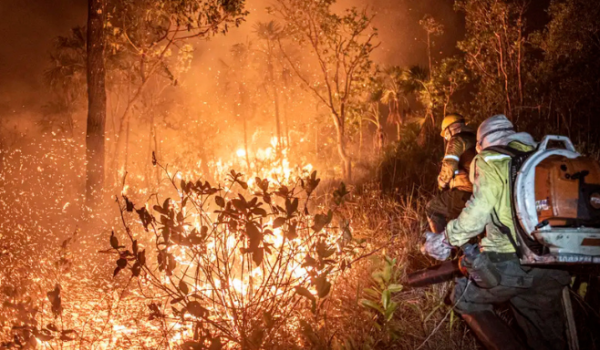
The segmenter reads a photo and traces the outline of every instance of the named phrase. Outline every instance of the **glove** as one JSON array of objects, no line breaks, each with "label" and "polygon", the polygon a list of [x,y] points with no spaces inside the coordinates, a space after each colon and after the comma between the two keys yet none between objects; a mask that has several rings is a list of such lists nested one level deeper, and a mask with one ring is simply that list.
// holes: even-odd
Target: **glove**
[{"label": "glove", "polygon": [[441,176],[438,176],[438,180],[437,178],[438,183],[438,187],[440,191],[446,189],[448,186],[449,185],[448,182],[444,181]]},{"label": "glove", "polygon": [[438,234],[431,232],[426,232],[426,241],[422,249],[423,252],[437,260],[442,261],[446,260],[450,255],[451,251],[453,247],[446,241],[445,232]]}]

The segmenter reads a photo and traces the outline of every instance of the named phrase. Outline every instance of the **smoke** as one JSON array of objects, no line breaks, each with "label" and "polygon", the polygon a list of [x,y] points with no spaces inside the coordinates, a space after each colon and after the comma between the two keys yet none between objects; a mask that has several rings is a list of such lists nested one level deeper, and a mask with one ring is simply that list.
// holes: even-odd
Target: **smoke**
[{"label": "smoke", "polygon": [[[43,73],[48,63],[48,53],[52,46],[54,38],[59,35],[67,35],[71,27],[85,24],[86,16],[86,1],[56,0],[52,1],[42,0],[3,0],[0,4],[0,31],[3,35],[2,50],[0,54],[0,112],[4,120],[8,115],[33,109],[42,104],[47,97],[47,92],[42,79]],[[424,35],[417,22],[427,13],[431,14],[445,26],[445,34],[436,40],[435,54],[438,58],[452,53],[455,49],[456,38],[462,35],[462,20],[452,9],[453,0],[430,0],[424,1],[402,0],[341,0],[335,5],[339,8],[354,6],[366,8],[377,15],[374,24],[379,29],[381,45],[375,55],[376,62],[388,65],[411,65],[425,62],[425,52]],[[239,28],[234,28],[225,36],[218,36],[207,42],[198,44],[197,56],[194,61],[194,77],[203,80],[212,73],[207,69],[218,70],[218,62],[230,49],[234,43],[245,42],[252,36],[253,25],[258,22],[273,19],[267,13],[265,8],[271,4],[272,0],[247,0],[247,7],[250,12],[246,22]]]},{"label": "smoke", "polygon": [[0,4],[0,33],[2,33],[2,46],[0,53],[0,113],[4,114],[8,110],[16,111],[31,107],[46,96],[45,89],[42,79],[44,70],[47,66],[48,60],[48,53],[52,46],[54,37],[67,33],[71,27],[85,23],[86,17],[86,1],[58,0],[49,1],[45,0],[2,0]]},{"label": "smoke", "polygon": [[[86,24],[86,1],[58,0],[1,0],[0,5],[0,31],[3,35],[0,56],[0,208],[4,214],[0,222],[5,241],[32,244],[28,249],[31,258],[50,246],[55,246],[81,228],[83,220],[79,220],[85,176],[85,100],[79,111],[71,115],[73,124],[70,132],[55,132],[54,125],[41,123],[44,116],[42,107],[48,103],[51,95],[43,81],[43,73],[49,65],[49,53],[55,37],[68,35],[70,28]],[[163,165],[169,164],[172,171],[184,170],[192,177],[218,167],[228,168],[227,157],[238,155],[246,133],[253,157],[272,146],[273,126],[273,105],[266,90],[259,88],[251,92],[256,106],[252,112],[247,110],[236,111],[235,101],[228,99],[226,82],[227,66],[233,66],[230,53],[233,45],[255,40],[254,25],[274,19],[265,11],[271,0],[247,0],[247,8],[251,13],[241,27],[231,29],[226,36],[219,35],[207,41],[196,42],[192,66],[177,86],[171,86],[154,101],[143,101],[135,109],[121,136],[129,141],[119,150],[114,146],[123,106],[117,108],[113,93],[109,98],[109,108],[106,125],[107,139],[107,182],[113,195],[121,192],[118,186],[126,179],[131,188],[128,196],[137,203],[145,203],[157,187],[168,185],[152,168],[151,156],[154,151]],[[452,52],[456,38],[461,32],[460,18],[452,10],[452,0],[411,1],[407,0],[340,0],[336,5],[339,10],[350,6],[365,7],[377,15],[373,25],[379,29],[381,45],[372,59],[378,64],[406,66],[426,62],[424,33],[417,22],[428,12],[445,25],[446,35],[436,39],[435,57],[440,57]],[[289,116],[291,135],[295,144],[291,149],[298,163],[304,165],[307,154],[322,178],[324,172],[337,166],[330,115],[323,108],[319,109],[310,93],[296,89],[286,97],[290,102],[282,112]],[[109,223],[90,228],[84,235],[102,238]],[[109,212],[115,210],[114,204],[110,209],[96,212],[96,216],[109,216],[108,223],[116,217]],[[247,133],[242,129],[239,113],[247,115]],[[253,71],[253,75],[265,75],[264,71]],[[253,168],[260,168],[264,164],[257,161]],[[124,157],[126,146],[128,158]]]},{"label": "smoke", "polygon": [[[366,8],[369,13],[376,15],[372,25],[378,29],[380,45],[373,55],[373,62],[383,66],[395,65],[406,67],[413,65],[427,66],[426,34],[418,23],[427,13],[444,25],[444,35],[435,38],[432,53],[435,61],[456,52],[456,42],[463,34],[463,18],[453,10],[453,0],[430,0],[422,1],[400,0],[339,0],[333,8],[340,12],[349,7]],[[180,96],[188,101],[196,100],[195,104],[209,106],[218,103],[218,94],[227,65],[231,64],[231,50],[234,44],[256,42],[254,28],[258,22],[279,21],[276,17],[268,14],[266,8],[273,4],[272,0],[251,0],[246,4],[250,14],[239,28],[233,28],[224,36],[219,35],[208,41],[196,43],[192,70],[184,77]],[[228,140],[220,143],[225,144],[231,143],[232,130],[237,130],[239,135],[239,126],[234,119],[221,113],[222,130],[227,130]],[[301,114],[294,115],[294,119],[304,121],[313,116],[307,116],[307,111],[315,112],[315,106],[310,105],[313,101],[305,105]],[[220,112],[214,110],[204,108],[204,113],[215,114]],[[270,113],[265,113],[257,119],[271,119]]]}]

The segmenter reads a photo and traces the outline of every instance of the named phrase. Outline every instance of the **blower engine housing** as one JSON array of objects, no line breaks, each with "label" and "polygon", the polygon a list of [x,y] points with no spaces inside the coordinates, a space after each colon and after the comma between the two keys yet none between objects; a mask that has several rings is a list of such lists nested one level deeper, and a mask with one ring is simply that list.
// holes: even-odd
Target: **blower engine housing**
[{"label": "blower engine housing", "polygon": [[[600,263],[600,163],[594,159],[581,156],[575,149],[570,139],[563,136],[547,135],[542,141],[536,150],[527,157],[518,171],[513,186],[513,203],[518,222],[516,226],[519,243],[522,253],[521,264],[577,264]],[[562,148],[548,146],[551,142],[562,144]]]}]

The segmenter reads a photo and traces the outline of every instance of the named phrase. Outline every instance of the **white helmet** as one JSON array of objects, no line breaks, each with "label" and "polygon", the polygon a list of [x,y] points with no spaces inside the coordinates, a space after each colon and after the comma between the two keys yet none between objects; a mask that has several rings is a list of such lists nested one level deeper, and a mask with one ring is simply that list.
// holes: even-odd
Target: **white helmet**
[{"label": "white helmet", "polygon": [[515,134],[514,126],[505,116],[500,114],[491,117],[485,120],[479,127],[477,133],[477,150],[478,152],[490,146],[496,145],[498,140],[503,139],[511,135]]}]

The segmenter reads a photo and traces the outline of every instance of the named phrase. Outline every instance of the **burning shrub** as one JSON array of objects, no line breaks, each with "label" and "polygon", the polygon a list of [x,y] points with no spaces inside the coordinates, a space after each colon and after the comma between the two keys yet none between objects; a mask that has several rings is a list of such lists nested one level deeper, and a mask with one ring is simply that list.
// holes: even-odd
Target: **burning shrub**
[{"label": "burning shrub", "polygon": [[[176,199],[162,199],[160,193],[153,196],[155,204],[138,207],[125,196],[119,202],[122,220],[128,243],[122,245],[114,231],[110,238],[111,250],[118,254],[114,275],[130,270],[131,278],[137,278],[143,294],[154,296],[149,306],[150,319],[163,324],[168,342],[181,344],[184,349],[219,349],[223,347],[248,349],[269,348],[288,348],[286,344],[298,343],[306,308],[317,315],[336,278],[364,248],[353,237],[348,222],[339,216],[339,208],[348,193],[343,186],[335,192],[334,199],[328,212],[311,215],[318,207],[311,199],[320,181],[315,171],[307,178],[298,180],[293,187],[272,184],[266,179],[255,178],[251,189],[240,173],[230,172],[225,186],[213,186],[207,182],[182,180],[176,183],[177,177],[164,169],[177,195]],[[339,225],[333,226],[334,216]]]}]

